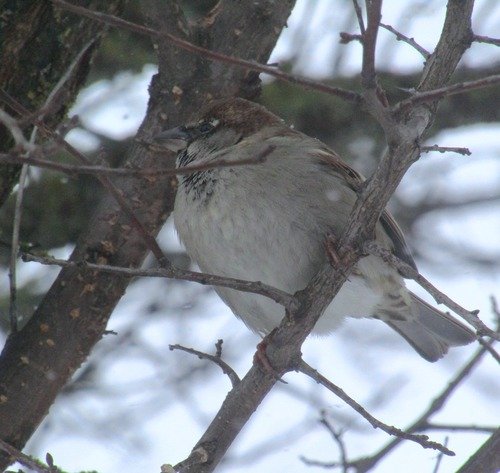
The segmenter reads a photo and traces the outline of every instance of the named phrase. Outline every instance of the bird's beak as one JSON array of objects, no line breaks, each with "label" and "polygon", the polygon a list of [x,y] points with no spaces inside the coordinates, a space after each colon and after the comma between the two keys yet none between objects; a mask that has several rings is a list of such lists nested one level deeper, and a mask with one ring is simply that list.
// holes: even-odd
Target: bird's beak
[{"label": "bird's beak", "polygon": [[172,151],[177,152],[185,148],[192,139],[192,136],[189,130],[184,126],[180,126],[164,131],[160,133],[153,138],[155,143],[160,146],[168,149]]}]

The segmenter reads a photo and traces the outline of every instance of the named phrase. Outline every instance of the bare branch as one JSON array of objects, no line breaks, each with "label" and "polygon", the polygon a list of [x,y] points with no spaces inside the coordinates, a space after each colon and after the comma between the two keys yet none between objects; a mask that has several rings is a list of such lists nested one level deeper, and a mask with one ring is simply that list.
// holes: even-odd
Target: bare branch
[{"label": "bare branch", "polygon": [[11,243],[11,251],[9,267],[9,285],[10,289],[9,308],[9,314],[11,332],[16,333],[18,329],[17,298],[16,268],[19,251],[19,238],[22,215],[22,205],[28,170],[28,164],[23,164],[19,180],[18,191],[16,197],[15,204],[13,225]]},{"label": "bare branch", "polygon": [[365,89],[375,89],[377,85],[376,81],[375,62],[375,53],[378,31],[381,18],[381,12],[382,0],[366,0],[367,20],[367,27],[363,35],[363,57],[361,77],[362,77],[362,84]]},{"label": "bare branch", "polygon": [[363,36],[359,34],[353,34],[345,32],[341,32],[339,33],[340,39],[340,44],[347,44],[354,41],[358,41],[362,43],[363,41]]},{"label": "bare branch", "polygon": [[411,97],[400,102],[392,108],[395,113],[415,105],[430,102],[449,96],[460,94],[469,91],[492,86],[500,83],[500,74],[496,74],[476,80],[458,83],[436,89],[423,92],[417,92]]},{"label": "bare branch", "polygon": [[353,2],[353,7],[355,11],[358,22],[359,28],[362,36],[365,34],[365,27],[361,8],[357,0],[352,0]]},{"label": "bare branch", "polygon": [[195,282],[204,285],[227,287],[241,291],[258,294],[271,299],[288,309],[293,308],[296,304],[295,298],[291,295],[285,292],[267,285],[258,281],[255,282],[226,277],[180,269],[173,266],[167,268],[147,269],[138,269],[99,264],[82,261],[63,260],[45,256],[39,256],[28,253],[23,253],[23,260],[37,262],[46,265],[54,265],[62,267],[72,267],[87,268],[90,270],[117,274],[129,277],[157,277]]},{"label": "bare branch", "polygon": [[229,378],[234,389],[240,382],[240,379],[236,373],[227,363],[223,361],[219,355],[212,355],[190,348],[188,348],[178,344],[174,344],[169,346],[169,350],[181,350],[186,352],[197,356],[201,359],[206,359],[214,363],[221,368],[224,374],[226,374]]},{"label": "bare branch", "polygon": [[496,340],[500,340],[500,335],[485,325],[478,317],[476,311],[469,311],[462,307],[440,291],[425,278],[413,268],[398,258],[390,251],[382,247],[375,242],[371,241],[364,244],[364,248],[367,253],[380,257],[387,263],[396,269],[406,278],[414,280],[433,296],[437,303],[442,303],[444,304],[463,318],[477,330],[478,335],[491,337]]},{"label": "bare branch", "polygon": [[499,365],[500,363],[500,355],[493,347],[493,343],[485,340],[483,338],[479,338],[478,340],[479,344],[485,348],[495,360]]},{"label": "bare branch", "polygon": [[427,431],[431,430],[438,431],[449,431],[470,432],[489,433],[493,433],[497,430],[496,426],[465,425],[464,425],[427,423],[423,425],[420,431]]},{"label": "bare branch", "polygon": [[106,166],[88,165],[75,165],[46,160],[29,156],[24,157],[13,154],[0,154],[0,162],[13,163],[26,163],[34,166],[53,170],[65,173],[70,175],[81,174],[86,174],[95,176],[100,175],[118,176],[149,177],[168,175],[185,175],[216,168],[229,167],[233,167],[260,164],[266,161],[267,156],[272,150],[271,148],[266,154],[262,153],[254,158],[250,158],[242,160],[233,160],[219,159],[206,164],[196,165],[190,165],[180,168],[139,169],[129,168],[111,168]]},{"label": "bare branch", "polygon": [[469,148],[463,147],[445,147],[434,144],[436,145],[425,146],[421,146],[420,148],[421,152],[427,153],[430,152],[438,152],[440,153],[453,152],[458,154],[470,156],[472,154]]},{"label": "bare branch", "polygon": [[[122,193],[107,175],[97,174],[97,177],[106,190],[112,195],[122,210],[130,220],[131,223],[141,236],[149,249],[158,261],[161,266],[168,267],[170,263],[159,246],[154,236],[152,236],[144,226]],[[40,120],[36,119],[35,123],[44,133],[50,137],[79,161],[85,165],[90,166],[92,163],[86,156],[71,145],[62,137]],[[22,115],[30,115],[30,112],[21,104],[10,96],[4,91],[0,89],[0,96],[7,101]]]},{"label": "bare branch", "polygon": [[418,44],[414,39],[415,38],[410,38],[404,35],[391,26],[389,25],[380,23],[380,26],[389,31],[395,35],[398,41],[402,41],[410,45],[416,50],[426,59],[430,56],[430,52]]},{"label": "bare branch", "polygon": [[60,8],[95,20],[100,22],[148,36],[158,39],[168,40],[178,47],[218,62],[229,64],[264,73],[290,83],[303,86],[308,89],[321,91],[328,94],[337,96],[347,101],[357,103],[361,102],[361,97],[358,93],[332,86],[296,75],[290,74],[280,70],[273,66],[266,65],[232,56],[230,56],[207,49],[185,40],[166,32],[162,32],[140,25],[132,23],[112,15],[106,14],[74,5],[70,4],[63,0],[51,0],[53,4]]},{"label": "bare branch", "polygon": [[84,60],[86,53],[93,47],[97,40],[97,38],[93,38],[85,44],[75,57],[64,73],[60,78],[48,96],[43,105],[32,117],[25,117],[30,120],[23,123],[33,122],[37,120],[42,120],[60,107],[65,99],[65,88],[70,79],[72,79],[74,75],[81,65]]},{"label": "bare branch", "polygon": [[[24,193],[29,166],[24,158],[18,185],[18,191],[16,197],[12,235],[11,244],[11,255],[9,269],[10,294],[9,315],[11,330],[14,334],[18,328],[16,300],[17,289],[16,282],[16,268],[19,249],[19,239]],[[52,110],[60,106],[66,84],[72,77],[85,54],[91,46],[95,43],[95,39],[91,39],[83,48],[60,78],[47,97],[42,108],[45,111],[38,113],[41,118]],[[6,120],[6,124],[10,126],[11,132],[15,140],[19,139],[19,135],[20,129],[15,125],[15,120],[10,117],[6,117],[4,112],[0,109],[0,119]],[[22,142],[17,144],[29,152],[35,150],[35,141],[38,128],[35,126],[32,131],[30,139],[27,144]],[[21,132],[22,140],[24,138]]]},{"label": "bare branch", "polygon": [[[487,350],[483,346],[470,359],[448,384],[446,388],[433,400],[429,406],[413,424],[406,429],[406,432],[416,432],[420,431],[429,423],[429,419],[436,413],[440,411],[450,397],[457,388],[470,374],[483,358]],[[371,456],[352,461],[351,464],[356,467],[357,473],[364,473],[368,471],[372,468],[383,458],[402,442],[402,438],[396,438],[389,443],[375,454]]]},{"label": "bare branch", "polygon": [[[443,453],[441,452],[439,452],[437,456],[435,465],[432,473],[438,473],[443,457]],[[443,443],[446,447],[448,445],[449,437],[447,436],[444,441]]]},{"label": "bare branch", "polygon": [[304,456],[300,456],[301,461],[308,466],[317,466],[325,468],[341,468],[343,473],[348,473],[351,465],[347,458],[346,446],[342,436],[342,432],[335,429],[331,424],[326,417],[326,413],[323,411],[321,415],[320,423],[328,430],[338,447],[340,454],[340,462],[323,462],[311,459]]},{"label": "bare branch", "polygon": [[[338,240],[337,250],[339,265],[334,269],[326,262],[304,290],[295,293],[298,303],[297,309],[288,312],[274,333],[268,345],[266,353],[278,376],[297,368],[301,363],[300,348],[315,324],[342,286],[350,272],[363,254],[363,245],[373,234],[380,215],[404,174],[420,154],[417,144],[434,117],[434,107],[413,107],[409,109],[404,121],[399,122],[384,105],[374,88],[363,94],[370,113],[374,114],[386,132],[388,147],[377,169],[365,183],[351,212],[347,228]],[[245,423],[277,381],[258,367],[253,366],[236,389],[232,390],[224,401],[216,416],[196,445],[209,449],[210,459],[204,466],[189,469],[190,473],[207,473],[213,471]],[[448,2],[446,19],[439,47],[433,56],[432,65],[426,68],[422,88],[438,87],[446,83],[467,47],[467,42],[461,40],[470,30],[470,18],[473,0],[466,0],[458,5],[454,2]],[[378,22],[375,8],[371,15],[373,25]],[[439,55],[446,43],[448,52],[444,57]],[[238,396],[245,396],[244,404]],[[380,2],[370,2],[371,6]]]},{"label": "bare branch", "polygon": [[500,428],[498,428],[482,446],[456,473],[497,473],[500,469]]},{"label": "bare branch", "polygon": [[1,450],[7,453],[15,459],[15,461],[28,468],[38,473],[57,473],[61,471],[61,470],[50,467],[44,465],[40,462],[34,460],[30,457],[1,439],[0,440],[0,450]]},{"label": "bare branch", "polygon": [[500,39],[498,38],[494,38],[486,36],[478,35],[474,34],[473,37],[473,41],[481,43],[485,43],[490,44],[497,46],[500,46]]},{"label": "bare branch", "polygon": [[5,111],[2,109],[0,109],[0,123],[3,123],[4,125],[9,131],[15,143],[20,149],[24,150],[28,150],[33,149],[33,145],[25,138],[23,133],[19,126],[17,120],[15,119]]},{"label": "bare branch", "polygon": [[387,425],[374,417],[359,404],[349,396],[339,387],[323,376],[316,370],[308,365],[303,359],[298,366],[298,370],[325,387],[345,402],[364,418],[375,428],[379,428],[388,434],[397,437],[402,440],[409,440],[418,443],[424,448],[428,448],[440,451],[447,455],[454,456],[453,452],[437,442],[430,441],[427,435],[418,435],[403,431],[393,426]]},{"label": "bare branch", "polygon": [[347,451],[345,443],[342,437],[342,431],[334,428],[328,420],[326,416],[325,412],[323,412],[321,417],[320,422],[328,431],[331,435],[338,447],[340,454],[340,463],[343,473],[348,473],[349,467],[347,457]]}]

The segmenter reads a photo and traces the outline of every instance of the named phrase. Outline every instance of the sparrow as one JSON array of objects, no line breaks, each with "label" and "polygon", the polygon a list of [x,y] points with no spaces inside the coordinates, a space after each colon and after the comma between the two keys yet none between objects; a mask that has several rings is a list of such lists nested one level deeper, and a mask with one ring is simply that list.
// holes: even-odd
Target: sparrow
[{"label": "sparrow", "polygon": [[[191,123],[160,133],[155,139],[158,144],[177,152],[177,167],[232,161],[250,160],[267,155],[261,164],[215,167],[179,176],[174,209],[174,224],[189,256],[203,272],[264,283],[292,294],[305,287],[322,266],[327,257],[324,244],[326,235],[341,236],[348,223],[350,213],[365,178],[349,166],[333,151],[320,141],[293,129],[261,105],[239,98],[230,98],[211,102]],[[449,315],[436,309],[408,290],[401,275],[379,257],[369,255],[361,258],[343,286],[314,327],[313,334],[327,334],[336,329],[345,317],[379,319],[397,332],[426,360],[435,361],[442,357],[450,347],[468,344],[475,339],[473,332]],[[252,330],[263,336],[278,326],[284,315],[284,308],[267,297],[216,286],[216,292],[235,314]],[[375,230],[375,241],[415,269],[416,265],[399,227],[388,211],[383,211]]]}]

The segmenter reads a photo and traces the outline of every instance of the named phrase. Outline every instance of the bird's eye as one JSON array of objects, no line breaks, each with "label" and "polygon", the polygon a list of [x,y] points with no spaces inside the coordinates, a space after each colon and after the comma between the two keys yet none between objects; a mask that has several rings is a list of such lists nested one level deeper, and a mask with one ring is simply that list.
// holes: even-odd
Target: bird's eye
[{"label": "bird's eye", "polygon": [[207,121],[203,121],[198,124],[198,131],[204,135],[211,132],[219,123],[219,120],[214,119]]},{"label": "bird's eye", "polygon": [[198,127],[198,129],[202,134],[206,134],[208,133],[214,129],[214,125],[212,123],[208,122],[203,122],[205,123],[201,123]]}]

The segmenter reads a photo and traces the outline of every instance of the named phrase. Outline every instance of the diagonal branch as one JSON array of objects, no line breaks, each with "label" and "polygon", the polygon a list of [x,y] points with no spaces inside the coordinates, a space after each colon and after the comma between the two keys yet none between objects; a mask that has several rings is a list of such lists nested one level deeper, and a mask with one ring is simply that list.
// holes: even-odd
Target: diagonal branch
[{"label": "diagonal branch", "polygon": [[[20,449],[45,416],[57,395],[73,373],[87,358],[91,350],[103,335],[110,315],[130,282],[129,277],[71,266],[63,268],[27,323],[18,333],[10,335],[0,357],[0,372],[2,376],[0,387],[0,437]],[[147,114],[138,134],[139,138],[147,140],[164,129],[186,121],[190,115],[199,110],[209,96],[233,95],[241,93],[238,85],[250,84],[254,93],[259,92],[258,80],[249,81],[247,68],[225,67],[224,74],[215,75],[212,67],[198,67],[200,57],[190,54],[181,54],[167,41],[162,41],[159,50],[170,48],[171,54],[163,54],[160,72],[152,80]],[[149,250],[142,235],[133,228],[125,212],[108,193],[104,193],[100,203],[79,239],[71,257],[75,261],[85,260],[90,262],[139,268]],[[230,40],[232,32],[227,30],[227,22],[213,25],[202,35],[186,33],[195,42],[215,40],[221,52],[266,62],[277,38],[290,13],[293,0],[278,1],[266,17],[256,15],[259,6],[252,2],[228,3],[226,11],[246,17],[238,42]],[[121,177],[112,179],[152,237],[161,229],[172,208],[174,193],[174,179],[154,177],[146,186],[138,184],[137,180]],[[124,165],[134,168],[153,168],[172,164],[172,158],[165,159],[134,143],[123,158]],[[162,12],[169,13],[169,31],[182,37],[178,15],[169,8],[174,2],[159,2]],[[175,86],[182,86],[188,83],[197,83],[196,93],[188,91],[175,103],[172,91]],[[71,20],[52,8],[50,2],[42,2],[42,7],[66,25]],[[5,469],[9,461],[6,456],[0,455],[0,470]],[[88,24],[78,16],[79,23]],[[33,116],[21,111],[21,116]]]},{"label": "diagonal branch", "polygon": [[429,441],[428,436],[424,435],[416,435],[386,424],[376,418],[372,415],[344,391],[322,375],[316,370],[303,361],[299,365],[298,370],[326,388],[332,392],[350,406],[371,424],[374,429],[378,428],[390,435],[396,437],[401,440],[409,440],[420,444],[422,447],[437,450],[447,455],[454,455],[456,454],[437,442]]},{"label": "diagonal branch", "polygon": [[[155,238],[145,227],[122,192],[118,188],[111,180],[108,175],[102,174],[97,174],[96,177],[116,201],[122,210],[127,216],[134,227],[141,236],[161,266],[168,267],[170,263],[157,242]],[[74,147],[60,135],[47,125],[41,119],[35,119],[34,122],[41,130],[85,166],[91,166],[92,162],[81,152]],[[11,106],[15,107],[20,114],[34,116],[21,104],[11,97],[4,91],[0,89],[0,98],[8,101]]]},{"label": "diagonal branch", "polygon": [[[298,308],[289,311],[269,340],[266,354],[278,377],[300,366],[301,357],[300,348],[308,334],[347,278],[350,272],[362,255],[364,242],[370,240],[380,215],[398,184],[409,167],[419,156],[418,142],[433,119],[434,111],[427,108],[415,107],[408,111],[404,121],[399,122],[385,108],[369,109],[379,119],[388,139],[388,149],[371,178],[366,181],[351,213],[348,226],[337,245],[338,263],[335,269],[327,264],[323,267],[304,290],[297,292]],[[238,386],[229,393],[216,416],[195,447],[204,449],[209,455],[206,463],[183,470],[190,473],[207,473],[214,470],[238,433],[277,380],[254,365]],[[470,19],[472,0],[466,0],[464,5],[457,9],[455,2],[449,2],[441,42],[453,42],[443,67],[439,66],[441,57],[435,58],[436,65],[425,72],[430,78],[424,85],[435,81],[440,85],[444,84],[458,63],[467,45],[461,42],[453,43],[464,32],[470,31]],[[375,10],[372,23],[377,23]]]},{"label": "diagonal branch", "polygon": [[399,271],[405,278],[414,280],[433,296],[437,303],[442,303],[462,317],[475,328],[480,336],[487,336],[500,341],[500,334],[486,326],[478,317],[476,311],[469,311],[462,307],[439,290],[416,270],[401,260],[391,252],[382,247],[374,241],[366,242],[364,246],[367,253],[380,257],[387,263]]},{"label": "diagonal branch", "polygon": [[[463,367],[457,374],[448,384],[444,390],[433,400],[429,406],[412,425],[407,428],[405,432],[413,433],[425,430],[430,418],[436,413],[440,411],[449,398],[458,387],[470,374],[478,365],[486,353],[486,349],[482,347],[476,353]],[[351,462],[354,467],[355,464],[357,473],[363,473],[367,472],[374,467],[377,463],[402,442],[402,438],[396,438],[390,442],[377,453],[369,457],[359,459]]]},{"label": "diagonal branch", "polygon": [[403,41],[411,46],[417,51],[426,59],[430,56],[430,53],[424,48],[416,42],[414,38],[407,37],[397,30],[390,25],[381,23],[380,26],[395,35],[398,41]]},{"label": "diagonal branch", "polygon": [[313,90],[317,90],[331,95],[335,95],[347,101],[356,103],[361,101],[361,97],[358,93],[348,90],[332,86],[296,75],[290,74],[280,70],[273,66],[266,65],[217,52],[211,50],[182,39],[166,32],[161,32],[154,29],[127,21],[115,16],[99,12],[75,5],[70,4],[63,0],[51,0],[51,2],[60,8],[100,22],[152,37],[158,40],[166,40],[180,48],[202,56],[215,61],[224,63],[267,74],[281,80]]}]

